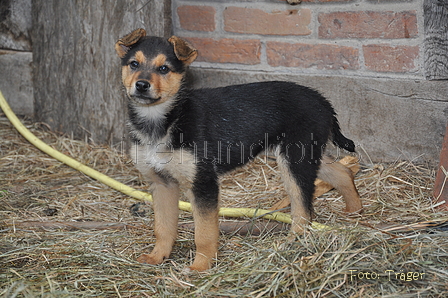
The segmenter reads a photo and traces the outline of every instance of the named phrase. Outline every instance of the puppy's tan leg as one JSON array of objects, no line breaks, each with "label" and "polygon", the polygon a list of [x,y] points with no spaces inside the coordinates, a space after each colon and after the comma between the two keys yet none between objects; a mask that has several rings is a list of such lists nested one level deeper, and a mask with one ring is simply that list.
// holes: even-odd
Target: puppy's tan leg
[{"label": "puppy's tan leg", "polygon": [[193,264],[189,268],[190,270],[203,271],[211,268],[213,258],[216,258],[218,249],[219,230],[218,215],[218,210],[201,210],[194,207],[193,211],[195,227],[195,233],[196,255]]},{"label": "puppy's tan leg", "polygon": [[292,220],[291,231],[294,233],[302,233],[305,229],[307,225],[311,222],[311,216],[310,212],[306,208],[303,196],[302,189],[300,188],[292,174],[287,161],[281,154],[277,156],[277,161],[285,188],[286,192],[287,192],[291,202],[291,214]]},{"label": "puppy's tan leg", "polygon": [[345,212],[350,213],[354,213],[361,212],[362,208],[362,204],[358,192],[354,183],[354,179],[353,175],[349,169],[339,163],[332,161],[330,157],[324,156],[318,173],[318,178],[327,182],[336,188],[340,193],[342,195],[346,205]]},{"label": "puppy's tan leg", "polygon": [[190,192],[187,194],[192,205],[195,228],[195,236],[196,254],[192,265],[186,269],[198,271],[203,271],[211,268],[213,258],[216,258],[218,249],[219,229],[218,213],[219,211],[219,188],[218,179],[213,169],[202,167],[197,175]]},{"label": "puppy's tan leg", "polygon": [[179,192],[179,187],[177,183],[172,181],[168,182],[169,183],[163,182],[158,179],[154,179],[155,181],[152,186],[154,217],[154,227],[156,239],[156,243],[153,251],[149,254],[143,254],[136,260],[142,263],[153,264],[153,265],[162,263],[164,259],[168,258],[172,250],[173,245],[177,236]]}]

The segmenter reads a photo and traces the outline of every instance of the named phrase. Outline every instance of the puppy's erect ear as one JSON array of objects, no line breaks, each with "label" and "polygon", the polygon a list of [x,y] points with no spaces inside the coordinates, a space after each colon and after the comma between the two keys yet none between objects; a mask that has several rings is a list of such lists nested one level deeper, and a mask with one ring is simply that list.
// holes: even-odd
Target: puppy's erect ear
[{"label": "puppy's erect ear", "polygon": [[173,36],[167,40],[173,45],[176,57],[186,65],[188,65],[192,63],[197,57],[198,53],[196,49],[191,46],[188,42],[178,37],[174,36]]},{"label": "puppy's erect ear", "polygon": [[115,45],[115,49],[117,54],[120,58],[123,58],[129,50],[131,46],[138,42],[142,37],[146,36],[146,32],[144,29],[140,28],[133,31],[129,34],[121,38],[117,41]]}]

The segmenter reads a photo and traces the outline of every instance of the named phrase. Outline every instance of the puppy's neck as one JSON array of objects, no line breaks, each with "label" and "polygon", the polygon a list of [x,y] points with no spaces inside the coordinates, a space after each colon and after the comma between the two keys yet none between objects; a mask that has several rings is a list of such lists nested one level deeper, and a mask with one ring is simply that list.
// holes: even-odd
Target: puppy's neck
[{"label": "puppy's neck", "polygon": [[156,143],[161,139],[168,135],[170,129],[175,123],[178,118],[173,115],[173,111],[179,103],[175,100],[170,100],[160,104],[148,106],[138,105],[131,103],[128,104],[129,122],[130,131],[134,142],[148,145]]}]

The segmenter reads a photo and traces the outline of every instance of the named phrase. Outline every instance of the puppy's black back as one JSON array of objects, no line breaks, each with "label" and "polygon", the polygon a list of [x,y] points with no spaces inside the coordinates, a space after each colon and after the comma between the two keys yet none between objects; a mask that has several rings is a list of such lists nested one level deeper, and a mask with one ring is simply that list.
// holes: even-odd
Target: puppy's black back
[{"label": "puppy's black back", "polygon": [[[317,92],[309,88],[288,82],[261,82],[249,84],[229,86],[220,88],[192,90],[187,91],[179,107],[182,112],[176,124],[176,129],[173,133],[173,142],[180,146],[180,142],[196,146],[197,156],[205,162],[214,162],[219,172],[225,172],[252,159],[259,153],[272,147],[281,146],[285,150],[293,146],[302,148],[308,156],[301,156],[301,160],[309,162],[319,162],[315,160],[320,158],[322,148],[329,139],[335,117],[334,111],[330,103]],[[315,146],[313,153],[308,149]],[[186,115],[194,115],[194,117],[186,117]]]}]

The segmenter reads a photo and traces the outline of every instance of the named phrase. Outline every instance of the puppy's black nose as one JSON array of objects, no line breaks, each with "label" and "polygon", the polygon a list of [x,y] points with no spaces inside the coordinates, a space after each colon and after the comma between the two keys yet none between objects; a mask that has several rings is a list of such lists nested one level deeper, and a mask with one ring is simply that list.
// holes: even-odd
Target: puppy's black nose
[{"label": "puppy's black nose", "polygon": [[137,91],[141,92],[142,93],[147,92],[149,90],[150,86],[149,82],[141,80],[136,82],[136,87]]}]

